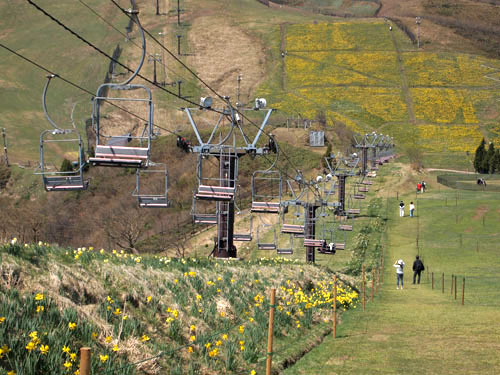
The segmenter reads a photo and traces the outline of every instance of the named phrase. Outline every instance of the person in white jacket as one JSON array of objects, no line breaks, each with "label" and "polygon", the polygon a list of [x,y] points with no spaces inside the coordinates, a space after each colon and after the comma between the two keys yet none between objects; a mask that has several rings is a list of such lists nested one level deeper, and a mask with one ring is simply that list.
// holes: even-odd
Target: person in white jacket
[{"label": "person in white jacket", "polygon": [[399,284],[401,281],[401,289],[403,289],[403,279],[404,273],[403,269],[405,265],[405,264],[402,259],[400,259],[392,266],[396,267],[397,281],[397,289],[399,289]]}]

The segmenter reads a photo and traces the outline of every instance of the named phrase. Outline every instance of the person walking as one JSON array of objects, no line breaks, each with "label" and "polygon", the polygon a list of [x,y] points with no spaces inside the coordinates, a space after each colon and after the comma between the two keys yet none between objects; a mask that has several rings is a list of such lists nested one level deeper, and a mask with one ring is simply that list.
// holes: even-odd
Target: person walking
[{"label": "person walking", "polygon": [[419,285],[420,283],[421,272],[425,270],[425,268],[423,262],[420,260],[418,255],[417,255],[412,268],[414,272],[413,279],[413,283],[414,285],[417,280],[417,282]]},{"label": "person walking", "polygon": [[410,202],[409,210],[410,212],[410,217],[413,217],[414,215],[415,206],[413,202]]},{"label": "person walking", "polygon": [[399,285],[401,282],[401,289],[403,289],[403,279],[404,273],[403,269],[405,265],[405,264],[402,259],[400,259],[392,266],[396,267],[397,281],[397,289],[399,289]]},{"label": "person walking", "polygon": [[405,206],[403,201],[400,201],[399,205],[400,213],[400,217],[404,217],[404,210]]}]

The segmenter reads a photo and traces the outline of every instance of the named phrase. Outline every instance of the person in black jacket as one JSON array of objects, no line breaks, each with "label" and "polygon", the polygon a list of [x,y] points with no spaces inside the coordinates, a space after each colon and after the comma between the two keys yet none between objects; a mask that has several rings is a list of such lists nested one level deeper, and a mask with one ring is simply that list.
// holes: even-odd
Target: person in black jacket
[{"label": "person in black jacket", "polygon": [[415,284],[416,279],[417,281],[417,283],[420,284],[420,282],[421,272],[425,270],[425,268],[423,262],[420,260],[418,255],[417,255],[412,268],[414,272],[413,279],[413,284]]}]

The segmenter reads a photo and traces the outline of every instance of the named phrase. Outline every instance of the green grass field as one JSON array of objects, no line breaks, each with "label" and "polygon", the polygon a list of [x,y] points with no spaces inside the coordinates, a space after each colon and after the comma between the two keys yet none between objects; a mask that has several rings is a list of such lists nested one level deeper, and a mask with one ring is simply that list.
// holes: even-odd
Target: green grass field
[{"label": "green grass field", "polygon": [[[411,199],[416,203],[416,218],[399,218],[396,199],[391,192],[386,198],[390,211],[383,284],[373,303],[368,304],[365,312],[358,309],[342,316],[337,339],[328,337],[321,346],[311,351],[297,364],[283,373],[288,374],[419,374],[494,374],[500,372],[500,362],[498,357],[500,326],[500,293],[498,289],[500,267],[498,263],[499,240],[497,230],[500,217],[500,205],[497,194],[453,190],[440,186],[432,180],[428,191],[422,195],[408,194],[399,196],[408,204]],[[418,252],[423,259],[426,267],[420,285],[411,285],[412,274],[411,265]],[[405,290],[396,290],[395,270],[391,264],[400,257],[406,262]],[[451,294],[451,275],[457,275],[457,301]],[[465,280],[465,305],[461,307],[461,290],[464,276]],[[443,294],[441,279],[445,274]],[[436,283],[432,290],[432,273]]]}]

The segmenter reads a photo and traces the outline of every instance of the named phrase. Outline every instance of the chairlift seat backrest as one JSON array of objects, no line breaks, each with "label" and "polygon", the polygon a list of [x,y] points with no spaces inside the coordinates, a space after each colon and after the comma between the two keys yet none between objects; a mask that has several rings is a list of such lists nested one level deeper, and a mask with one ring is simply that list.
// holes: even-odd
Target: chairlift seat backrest
[{"label": "chairlift seat backrest", "polygon": [[361,184],[366,185],[373,185],[373,181],[362,181]]},{"label": "chairlift seat backrest", "polygon": [[335,249],[338,250],[345,250],[345,243],[335,243]]},{"label": "chairlift seat backrest", "polygon": [[252,239],[252,235],[250,234],[238,233],[234,233],[233,236],[233,240],[236,241],[251,241]]},{"label": "chairlift seat backrest", "polygon": [[353,226],[351,225],[346,224],[342,224],[340,225],[339,225],[338,229],[344,231],[351,231],[353,230]]},{"label": "chairlift seat backrest", "polygon": [[258,249],[261,250],[276,250],[276,244],[272,243],[259,243],[258,245]]},{"label": "chairlift seat backrest", "polygon": [[304,241],[304,246],[322,247],[324,245],[325,241],[321,239],[315,239],[305,238]]},{"label": "chairlift seat backrest", "polygon": [[84,180],[82,176],[78,175],[79,176],[43,176],[43,180],[46,191],[71,191],[84,190],[88,188],[88,181]]},{"label": "chairlift seat backrest", "polygon": [[164,197],[160,197],[150,196],[152,197],[144,196],[139,196],[138,199],[139,205],[140,207],[161,208],[165,208],[169,207],[169,203],[168,198]]},{"label": "chairlift seat backrest", "polygon": [[193,215],[194,224],[209,224],[213,225],[217,224],[218,220],[216,214],[197,214]]},{"label": "chairlift seat backrest", "polygon": [[283,224],[281,230],[282,233],[290,233],[294,234],[296,233],[301,234],[299,233],[304,233],[304,227],[303,225],[291,224]]},{"label": "chairlift seat backrest", "polygon": [[293,253],[293,249],[277,249],[277,254],[286,255],[294,254]]},{"label": "chairlift seat backrest", "polygon": [[198,199],[204,200],[227,201],[233,200],[235,193],[236,188],[234,187],[213,186],[209,185],[199,185],[198,190],[195,196]]},{"label": "chairlift seat backrest", "polygon": [[363,194],[354,194],[353,197],[355,199],[365,199],[365,195]]},{"label": "chairlift seat backrest", "polygon": [[359,209],[348,209],[347,212],[349,214],[360,214],[361,210]]},{"label": "chairlift seat backrest", "polygon": [[369,188],[367,187],[359,187],[359,192],[368,192],[369,190]]},{"label": "chairlift seat backrest", "polygon": [[251,212],[266,213],[279,213],[280,211],[280,206],[281,206],[279,202],[252,202],[251,211]]},{"label": "chairlift seat backrest", "polygon": [[149,148],[139,147],[120,146],[100,145],[96,145],[95,156],[88,160],[95,166],[105,166],[128,167],[140,167],[144,166],[149,158]]}]

